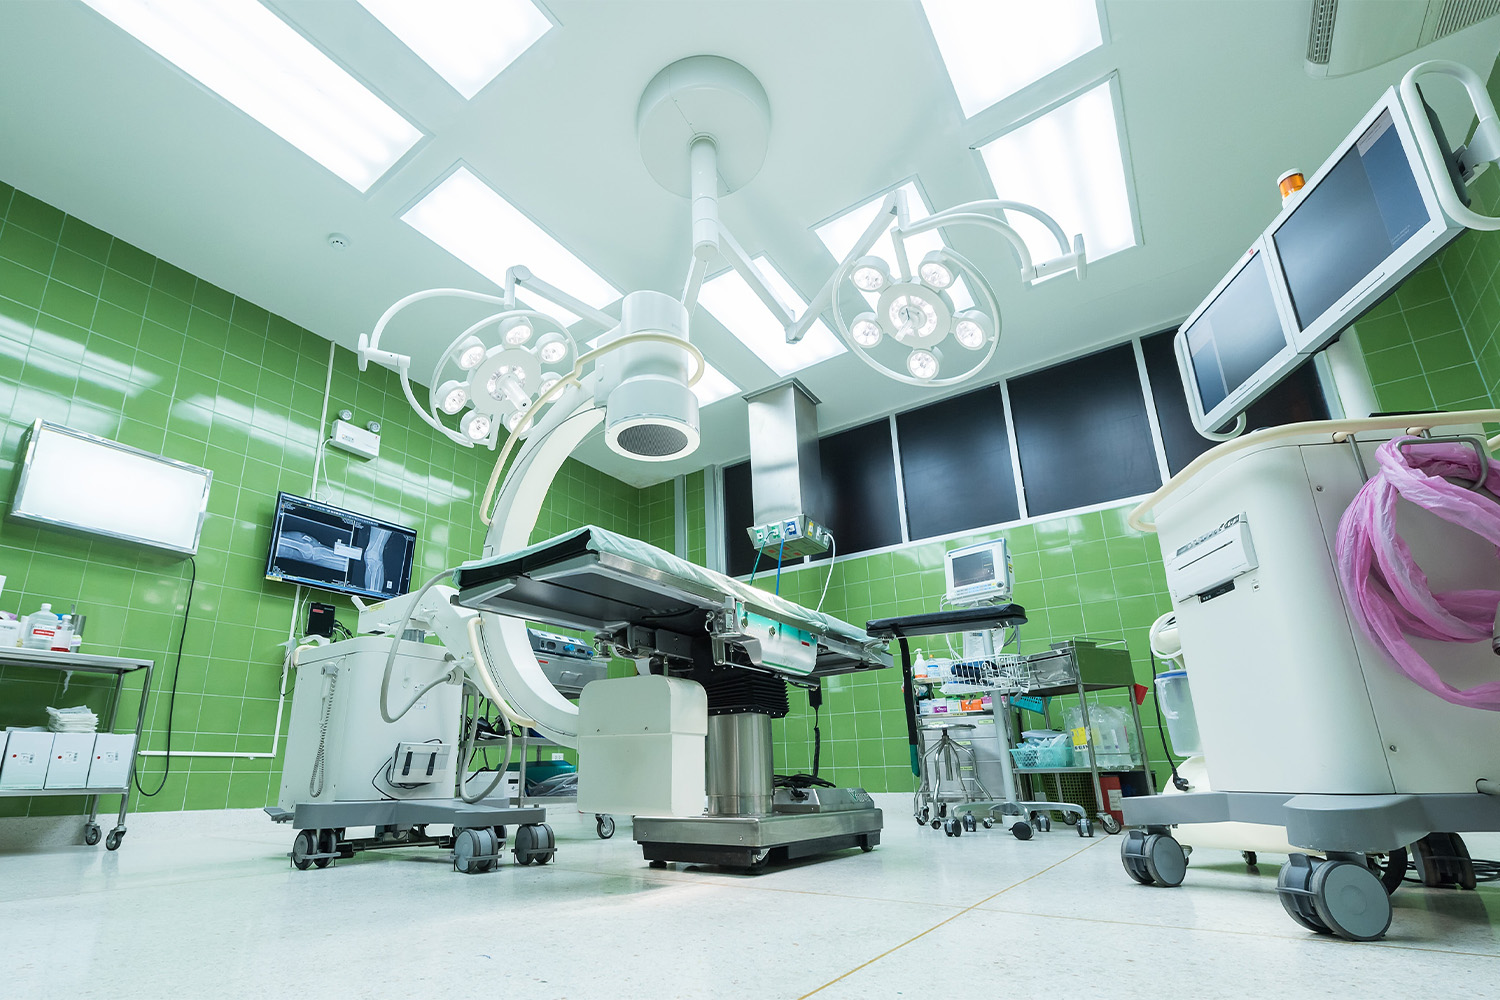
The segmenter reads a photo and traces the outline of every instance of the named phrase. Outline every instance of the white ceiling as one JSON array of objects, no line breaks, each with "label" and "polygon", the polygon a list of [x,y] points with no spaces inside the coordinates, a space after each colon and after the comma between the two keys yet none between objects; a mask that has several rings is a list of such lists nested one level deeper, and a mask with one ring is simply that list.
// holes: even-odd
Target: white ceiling
[{"label": "white ceiling", "polygon": [[[656,186],[639,159],[633,126],[639,93],[660,68],[687,55],[711,53],[737,60],[760,77],[774,118],[766,164],[749,186],[724,198],[720,215],[750,253],[768,253],[807,298],[817,291],[835,263],[813,233],[814,225],[908,178],[916,178],[935,209],[994,195],[974,146],[1026,115],[1117,71],[1143,244],[1091,265],[1086,283],[1061,278],[1023,291],[999,243],[954,240],[990,274],[1004,309],[1001,349],[978,384],[1177,322],[1198,302],[1279,208],[1274,179],[1288,167],[1313,169],[1417,55],[1338,80],[1312,80],[1302,70],[1310,4],[1299,0],[1104,0],[1106,46],[972,119],[964,120],[917,1],[909,0],[546,0],[556,27],[467,103],[353,0],[282,0],[271,5],[429,135],[389,174],[363,195],[74,0],[14,0],[0,4],[0,179],[349,348],[400,295],[436,285],[494,290],[489,282],[401,222],[398,216],[461,160],[619,287],[679,292],[689,256],[688,203]],[[917,405],[935,395],[876,375],[849,353],[798,375],[821,400],[819,424],[828,431]],[[638,486],[749,454],[744,402],[735,396],[703,410],[703,447],[689,460],[663,466],[626,462],[594,439],[579,451],[583,460]],[[693,317],[692,336],[713,364],[749,390],[775,382],[775,374],[701,309]],[[1487,76],[1500,46],[1500,19],[1493,19],[1422,50],[1421,57],[1456,58]],[[392,329],[387,346],[414,354],[419,373],[461,327],[437,311]],[[332,231],[350,236],[350,249],[334,252],[325,240]],[[1451,136],[1466,127],[1440,103]]]}]

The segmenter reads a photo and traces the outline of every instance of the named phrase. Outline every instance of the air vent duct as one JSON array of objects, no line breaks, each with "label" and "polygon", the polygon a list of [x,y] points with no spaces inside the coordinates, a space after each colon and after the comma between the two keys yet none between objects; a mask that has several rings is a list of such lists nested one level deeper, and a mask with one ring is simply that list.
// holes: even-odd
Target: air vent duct
[{"label": "air vent duct", "polygon": [[1312,0],[1305,66],[1306,73],[1317,78],[1342,76],[1372,68],[1499,14],[1500,0],[1383,0],[1377,3],[1364,0]]}]

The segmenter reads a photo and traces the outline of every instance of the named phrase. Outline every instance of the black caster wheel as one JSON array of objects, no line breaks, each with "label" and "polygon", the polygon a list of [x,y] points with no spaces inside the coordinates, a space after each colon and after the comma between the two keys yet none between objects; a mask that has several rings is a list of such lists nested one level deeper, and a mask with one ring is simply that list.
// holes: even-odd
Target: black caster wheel
[{"label": "black caster wheel", "polygon": [[1258,868],[1258,856],[1256,851],[1242,851],[1242,858],[1247,868],[1254,869]]},{"label": "black caster wheel", "polygon": [[1143,841],[1141,852],[1145,869],[1155,884],[1164,887],[1179,887],[1186,876],[1187,858],[1182,846],[1169,834],[1148,834]]},{"label": "black caster wheel", "polygon": [[478,874],[489,871],[498,866],[495,856],[499,851],[499,843],[494,830],[489,828],[464,828],[455,832],[453,847],[453,865],[455,870],[464,874]]},{"label": "black caster wheel", "polygon": [[1100,815],[1100,819],[1101,825],[1107,834],[1112,835],[1118,834],[1122,830],[1122,826],[1119,820],[1115,818],[1113,814],[1105,812]]},{"label": "black caster wheel", "polygon": [[931,818],[930,808],[924,806],[917,815],[917,821],[919,825],[927,825]]},{"label": "black caster wheel", "polygon": [[1092,838],[1094,834],[1092,822],[1086,817],[1077,820],[1075,827],[1080,837],[1087,838]]},{"label": "black caster wheel", "polygon": [[939,803],[937,811],[937,816],[940,818],[946,818],[948,815],[948,807],[947,803]]},{"label": "black caster wheel", "polygon": [[[318,853],[331,855],[337,851],[337,832],[331,829],[317,830],[317,847]],[[332,862],[334,858],[330,857],[320,857],[313,859],[314,865],[320,869],[327,868]]]},{"label": "black caster wheel", "polygon": [[1034,811],[1029,814],[1029,822],[1033,829],[1040,832],[1050,832],[1052,823],[1050,816],[1044,813],[1038,811]]},{"label": "black caster wheel", "polygon": [[1398,848],[1381,858],[1374,856],[1367,856],[1367,863],[1370,868],[1380,879],[1388,894],[1392,894],[1403,884],[1408,865],[1408,851],[1404,848]]},{"label": "black caster wheel", "polygon": [[102,834],[100,826],[95,823],[87,823],[84,828],[83,837],[84,843],[89,846],[96,846],[100,841]]},{"label": "black caster wheel", "polygon": [[951,837],[955,837],[961,835],[961,826],[954,818],[951,817],[941,820],[941,828],[946,836]]},{"label": "black caster wheel", "polygon": [[962,818],[962,825],[965,831],[970,832],[975,832],[978,828],[978,821],[972,813],[966,813]]},{"label": "black caster wheel", "polygon": [[992,817],[986,817],[981,820],[982,826],[986,829],[991,829],[994,825],[994,821]]},{"label": "black caster wheel", "polygon": [[1154,885],[1154,879],[1144,864],[1144,843],[1147,835],[1141,830],[1131,830],[1121,842],[1121,858],[1123,866],[1131,878],[1142,885]]},{"label": "black caster wheel", "polygon": [[290,854],[291,863],[299,870],[306,870],[311,867],[312,861],[308,856],[317,852],[317,836],[315,831],[309,830],[302,830],[296,835]]},{"label": "black caster wheel", "polygon": [[653,860],[648,862],[648,866],[649,868],[658,870],[667,868],[667,861]]},{"label": "black caster wheel", "polygon": [[612,838],[616,829],[615,822],[611,816],[602,814],[596,816],[596,833],[598,838],[605,840]]},{"label": "black caster wheel", "polygon": [[125,829],[115,829],[105,836],[105,845],[107,850],[112,851],[118,850],[125,834]]},{"label": "black caster wheel", "polygon": [[943,824],[943,820],[937,818],[933,818],[928,825],[935,830],[942,828]]},{"label": "black caster wheel", "polygon": [[555,840],[551,828],[546,824],[528,824],[519,827],[516,833],[514,852],[517,862],[522,865],[529,865],[533,863],[544,865],[550,862],[555,855]]},{"label": "black caster wheel", "polygon": [[858,846],[863,853],[868,853],[873,851],[876,845],[868,835],[862,835],[858,841]]},{"label": "black caster wheel", "polygon": [[1015,838],[1020,841],[1027,841],[1031,839],[1033,835],[1033,830],[1030,824],[1024,821],[1019,821],[1010,828],[1010,831]]}]

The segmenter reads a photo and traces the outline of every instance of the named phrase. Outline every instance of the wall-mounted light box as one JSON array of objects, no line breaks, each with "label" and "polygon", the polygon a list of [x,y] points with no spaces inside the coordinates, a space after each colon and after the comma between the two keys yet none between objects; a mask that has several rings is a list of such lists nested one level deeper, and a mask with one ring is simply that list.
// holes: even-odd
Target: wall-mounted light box
[{"label": "wall-mounted light box", "polygon": [[196,555],[212,479],[211,471],[38,419],[30,430],[10,514],[14,518],[146,545],[185,555]]}]

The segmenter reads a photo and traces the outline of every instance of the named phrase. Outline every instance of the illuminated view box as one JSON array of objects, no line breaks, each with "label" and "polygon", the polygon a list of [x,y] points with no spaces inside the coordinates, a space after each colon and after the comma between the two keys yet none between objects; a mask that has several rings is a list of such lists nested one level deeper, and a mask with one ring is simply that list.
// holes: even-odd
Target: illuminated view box
[{"label": "illuminated view box", "polygon": [[[1301,190],[1293,194],[1267,229],[1179,329],[1175,347],[1194,422],[1201,432],[1220,430],[1397,287],[1401,280],[1465,229],[1443,211],[1435,183],[1453,184],[1466,200],[1453,157],[1429,107],[1409,108],[1395,86],[1387,90]],[[1428,162],[1412,128],[1411,114],[1421,114],[1438,138],[1442,162]]]}]

